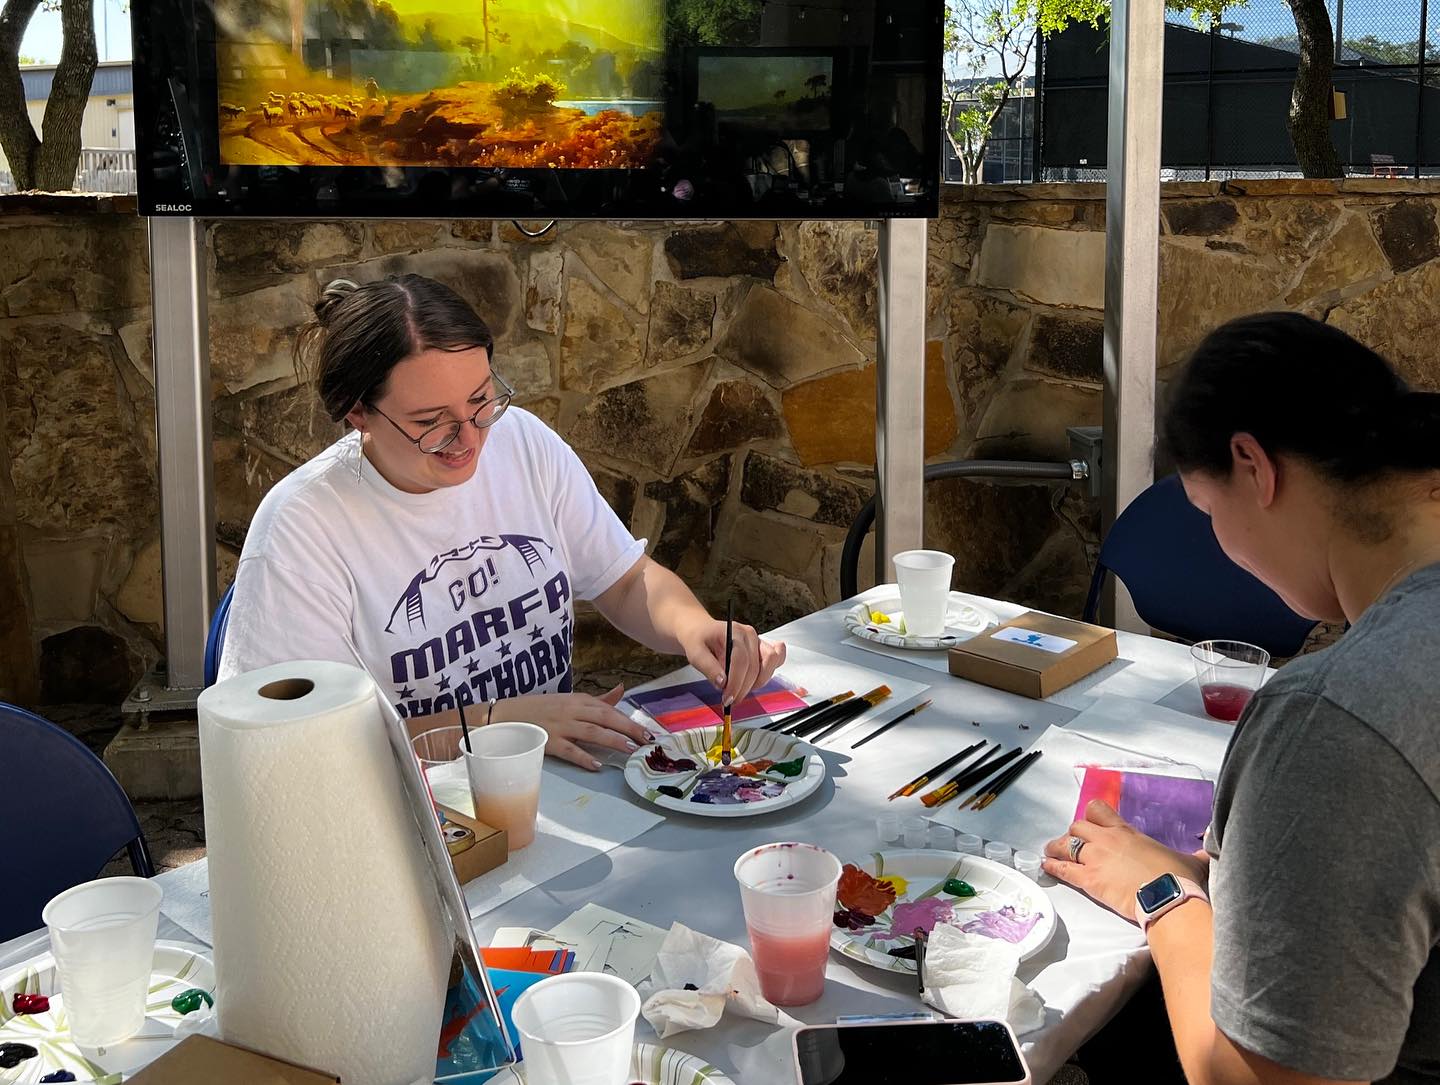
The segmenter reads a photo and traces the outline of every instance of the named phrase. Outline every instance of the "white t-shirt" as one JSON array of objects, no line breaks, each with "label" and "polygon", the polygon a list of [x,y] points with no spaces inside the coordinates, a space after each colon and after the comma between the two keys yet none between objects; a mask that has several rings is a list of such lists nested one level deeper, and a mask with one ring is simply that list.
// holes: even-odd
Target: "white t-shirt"
[{"label": "white t-shirt", "polygon": [[344,640],[348,633],[368,669],[403,717],[414,717],[526,693],[571,690],[572,599],[593,599],[615,584],[644,554],[644,541],[634,539],[598,492],[587,470],[566,443],[533,415],[513,406],[491,429],[472,477],[462,484],[416,495],[393,488],[359,452],[360,434],[351,432],[278,483],[263,499],[253,519],[238,567],[219,673],[221,679],[277,662],[301,659],[355,661]]}]

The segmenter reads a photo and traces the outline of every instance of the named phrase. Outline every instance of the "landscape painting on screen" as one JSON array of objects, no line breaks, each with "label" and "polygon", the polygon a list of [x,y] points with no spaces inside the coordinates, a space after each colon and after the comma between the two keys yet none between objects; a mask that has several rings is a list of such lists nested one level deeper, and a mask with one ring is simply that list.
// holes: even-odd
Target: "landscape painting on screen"
[{"label": "landscape painting on screen", "polygon": [[581,169],[641,168],[650,164],[662,132],[663,0],[215,0],[221,160],[230,165],[452,166]]}]

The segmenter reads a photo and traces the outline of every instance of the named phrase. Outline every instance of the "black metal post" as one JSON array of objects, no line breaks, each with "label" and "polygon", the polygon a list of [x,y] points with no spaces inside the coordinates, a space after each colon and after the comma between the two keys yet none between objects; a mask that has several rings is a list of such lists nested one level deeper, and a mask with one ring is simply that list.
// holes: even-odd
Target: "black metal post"
[{"label": "black metal post", "polygon": [[1415,178],[1420,179],[1424,147],[1423,137],[1424,127],[1424,107],[1426,83],[1426,61],[1428,26],[1428,0],[1421,0],[1419,38],[1416,116],[1416,137]]},{"label": "black metal post", "polygon": [[1218,34],[1218,20],[1212,17],[1208,44],[1209,56],[1207,67],[1207,96],[1205,180],[1210,181],[1214,151],[1214,85],[1216,41]]},{"label": "black metal post", "polygon": [[1036,69],[1033,95],[1032,140],[1031,144],[1032,162],[1032,183],[1039,183],[1042,179],[1042,160],[1043,60],[1046,43],[1042,34],[1036,48]]},{"label": "black metal post", "polygon": [[1343,14],[1344,0],[1336,0],[1335,41],[1335,59],[1338,63],[1343,57]]}]

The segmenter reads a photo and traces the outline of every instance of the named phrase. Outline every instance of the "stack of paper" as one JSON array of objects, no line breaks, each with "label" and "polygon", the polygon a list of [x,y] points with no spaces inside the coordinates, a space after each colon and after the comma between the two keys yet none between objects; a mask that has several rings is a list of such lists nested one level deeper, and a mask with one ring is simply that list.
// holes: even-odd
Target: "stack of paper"
[{"label": "stack of paper", "polygon": [[501,927],[492,938],[492,947],[515,947],[538,952],[562,950],[573,954],[575,971],[607,972],[635,985],[649,975],[666,934],[663,929],[591,903],[547,931],[521,927]]}]

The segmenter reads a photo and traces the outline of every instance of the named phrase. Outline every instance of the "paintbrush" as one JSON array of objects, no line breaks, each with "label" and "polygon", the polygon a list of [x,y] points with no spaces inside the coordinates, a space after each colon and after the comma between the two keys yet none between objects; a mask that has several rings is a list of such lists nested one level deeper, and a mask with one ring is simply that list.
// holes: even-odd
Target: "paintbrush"
[{"label": "paintbrush", "polygon": [[1022,749],[1017,747],[1009,753],[1001,757],[989,760],[959,774],[941,786],[921,797],[921,801],[927,808],[940,806],[954,798],[965,788],[992,775],[1020,755]]},{"label": "paintbrush", "polygon": [[887,801],[892,801],[899,797],[909,797],[937,776],[953,767],[976,750],[988,746],[988,742],[984,740],[975,743],[916,777],[890,795]]},{"label": "paintbrush", "polygon": [[803,737],[807,737],[823,727],[811,742],[819,742],[880,703],[890,695],[891,691],[889,687],[883,685],[860,697],[847,702],[838,708],[836,718],[825,723],[808,723],[797,731]]},{"label": "paintbrush", "polygon": [[[985,809],[1035,761],[1041,756],[1042,751],[1034,751],[1023,758],[1011,769],[990,784],[988,790],[983,793],[977,793],[978,799],[971,808],[978,811]],[[973,795],[971,800],[966,801],[977,800]]]},{"label": "paintbrush", "polygon": [[[721,758],[721,765],[728,766],[732,761],[732,704],[728,699],[723,706],[723,724]],[[728,685],[733,653],[733,598],[727,604],[725,663],[725,678]]]},{"label": "paintbrush", "polygon": [[771,730],[781,730],[789,727],[796,726],[841,703],[848,700],[854,696],[854,691],[846,691],[833,697],[821,701],[766,724],[760,729]]},{"label": "paintbrush", "polygon": [[826,707],[820,712],[808,716],[795,724],[789,724],[777,729],[778,733],[795,736],[804,733],[811,733],[823,728],[841,716],[856,702],[856,698],[850,697]]},{"label": "paintbrush", "polygon": [[927,933],[923,927],[916,927],[913,933],[916,955],[918,991],[923,996],[925,988],[925,959],[928,946],[928,938]]},{"label": "paintbrush", "polygon": [[470,740],[470,734],[466,720],[464,703],[456,701],[459,713],[459,721],[462,733],[465,751],[468,753],[473,753]]},{"label": "paintbrush", "polygon": [[927,700],[901,713],[872,732],[868,735],[851,745],[852,750],[864,745],[873,739],[879,736],[901,722],[913,716],[930,705],[933,701]]}]

